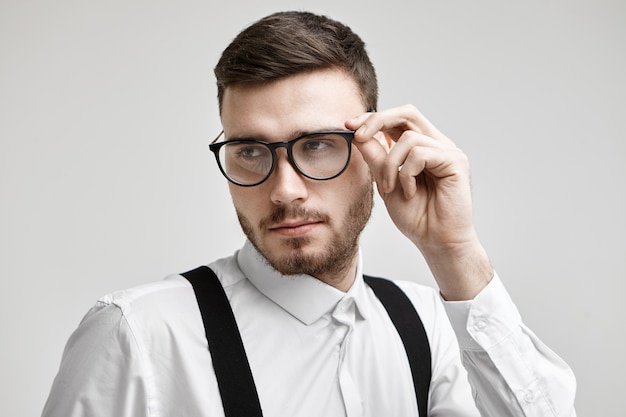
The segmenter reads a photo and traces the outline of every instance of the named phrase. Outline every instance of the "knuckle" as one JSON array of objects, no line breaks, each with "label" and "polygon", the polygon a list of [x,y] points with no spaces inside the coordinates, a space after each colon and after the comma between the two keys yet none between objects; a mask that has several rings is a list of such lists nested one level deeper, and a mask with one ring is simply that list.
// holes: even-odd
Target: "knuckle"
[{"label": "knuckle", "polygon": [[428,151],[427,148],[418,146],[413,146],[410,150],[408,154],[407,159],[412,159],[410,160],[417,161],[423,159]]},{"label": "knuckle", "polygon": [[418,112],[418,111],[417,107],[410,103],[408,103],[401,106],[401,107],[405,112],[410,113],[414,113]]}]

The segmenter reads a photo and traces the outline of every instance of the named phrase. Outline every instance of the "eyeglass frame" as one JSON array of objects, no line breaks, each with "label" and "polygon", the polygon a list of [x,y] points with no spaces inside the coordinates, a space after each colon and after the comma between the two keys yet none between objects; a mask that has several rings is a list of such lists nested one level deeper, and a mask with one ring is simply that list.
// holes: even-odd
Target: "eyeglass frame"
[{"label": "eyeglass frame", "polygon": [[[236,185],[244,187],[250,187],[259,185],[267,180],[271,175],[276,167],[278,156],[276,152],[276,148],[285,148],[287,152],[288,161],[297,172],[307,178],[319,181],[324,181],[336,178],[345,172],[351,160],[352,146],[355,130],[337,130],[313,132],[299,136],[288,141],[274,142],[269,142],[258,139],[249,139],[245,138],[241,139],[226,140],[222,142],[217,142],[224,133],[223,129],[218,136],[209,144],[209,148],[214,154],[216,161],[221,172],[228,181]],[[345,164],[339,172],[329,177],[317,178],[309,175],[302,171],[294,159],[292,150],[295,142],[304,138],[317,135],[323,135],[325,134],[335,134],[341,136],[346,140],[348,148],[348,152]],[[222,165],[219,156],[220,149],[231,142],[246,143],[254,143],[264,145],[270,150],[272,157],[272,164],[266,176],[256,183],[250,184],[243,184],[236,181],[229,177]]]}]

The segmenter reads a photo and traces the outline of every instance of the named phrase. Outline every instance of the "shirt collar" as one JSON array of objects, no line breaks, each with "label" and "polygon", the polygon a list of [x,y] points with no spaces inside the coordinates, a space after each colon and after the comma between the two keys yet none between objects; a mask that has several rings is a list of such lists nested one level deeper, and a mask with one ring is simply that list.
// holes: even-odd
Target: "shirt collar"
[{"label": "shirt collar", "polygon": [[243,273],[259,291],[303,323],[309,325],[316,321],[324,315],[331,312],[340,301],[347,297],[353,298],[358,312],[362,318],[366,318],[366,298],[365,287],[362,276],[362,258],[359,250],[355,282],[346,294],[336,288],[308,275],[283,275],[270,266],[266,259],[254,247],[249,240],[244,245],[237,255],[237,261]]}]

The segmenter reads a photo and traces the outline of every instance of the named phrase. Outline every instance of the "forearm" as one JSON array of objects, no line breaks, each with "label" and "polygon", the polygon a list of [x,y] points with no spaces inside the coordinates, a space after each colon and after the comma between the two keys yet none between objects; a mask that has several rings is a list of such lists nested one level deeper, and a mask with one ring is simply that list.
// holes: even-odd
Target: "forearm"
[{"label": "forearm", "polygon": [[443,249],[439,248],[420,248],[439,287],[442,297],[447,301],[462,301],[474,299],[489,283],[493,277],[494,272],[486,252],[482,246],[477,241],[471,244],[460,245]]}]

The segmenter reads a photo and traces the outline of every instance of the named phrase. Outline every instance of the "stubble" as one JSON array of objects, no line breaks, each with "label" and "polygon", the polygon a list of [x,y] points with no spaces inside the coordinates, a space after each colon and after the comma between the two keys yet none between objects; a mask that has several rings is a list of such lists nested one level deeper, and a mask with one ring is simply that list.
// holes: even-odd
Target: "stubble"
[{"label": "stubble", "polygon": [[[314,277],[327,276],[335,276],[339,277],[350,268],[358,251],[359,238],[371,215],[373,204],[373,183],[367,183],[360,192],[355,193],[355,199],[348,209],[343,230],[334,230],[330,240],[322,251],[317,253],[310,253],[306,251],[311,239],[305,236],[284,239],[284,249],[271,251],[263,243],[256,234],[249,219],[236,207],[236,212],[243,231],[249,240],[264,257],[271,266],[283,275],[291,275],[306,274]],[[283,221],[290,218],[296,218],[322,222],[332,229],[335,227],[332,216],[325,212],[308,210],[300,206],[276,206],[273,212],[259,222],[258,230],[266,231],[269,226]]]}]

